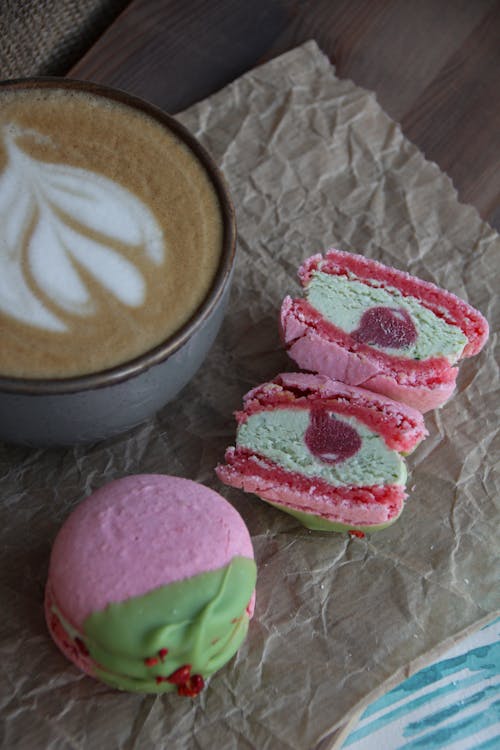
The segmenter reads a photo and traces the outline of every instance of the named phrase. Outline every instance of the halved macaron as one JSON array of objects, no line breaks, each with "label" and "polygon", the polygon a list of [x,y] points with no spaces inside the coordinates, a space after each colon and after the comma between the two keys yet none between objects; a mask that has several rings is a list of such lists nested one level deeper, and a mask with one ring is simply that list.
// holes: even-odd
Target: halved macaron
[{"label": "halved macaron", "polygon": [[236,413],[237,425],[236,446],[226,449],[225,464],[217,467],[217,476],[226,484],[254,493],[267,502],[296,517],[310,529],[335,531],[356,530],[364,532],[385,528],[399,517],[404,505],[407,472],[403,454],[410,453],[427,434],[422,416],[418,411],[375,393],[334,381],[325,376],[294,373],[285,373],[249,392],[244,398],[244,409]]},{"label": "halved macaron", "polygon": [[288,354],[302,369],[327,375],[334,379],[381,393],[424,412],[444,404],[453,393],[458,370],[454,365],[462,358],[472,356],[480,351],[488,336],[488,323],[478,311],[454,295],[430,283],[361,256],[332,249],[323,256],[318,254],[306,260],[299,270],[299,277],[305,291],[305,299],[284,298],[281,311],[281,332]]}]

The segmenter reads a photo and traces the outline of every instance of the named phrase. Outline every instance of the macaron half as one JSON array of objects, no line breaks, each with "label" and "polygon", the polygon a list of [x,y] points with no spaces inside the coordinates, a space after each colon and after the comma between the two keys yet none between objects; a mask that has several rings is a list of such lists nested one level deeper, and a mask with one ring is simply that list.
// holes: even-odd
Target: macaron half
[{"label": "macaron half", "polygon": [[350,385],[359,386],[380,393],[424,412],[443,405],[453,395],[458,369],[456,365],[461,359],[475,355],[483,348],[488,336],[488,323],[480,312],[453,294],[430,283],[360,255],[330,249],[323,255],[315,255],[305,260],[298,271],[306,298],[285,297],[281,310],[281,334],[288,354],[300,368],[325,375]]},{"label": "macaron half", "polygon": [[216,472],[223,482],[255,494],[267,502],[294,516],[311,530],[373,532],[392,524],[403,511],[407,473],[403,454],[410,453],[427,434],[422,416],[418,411],[380,395],[332,380],[325,376],[296,373],[283,373],[249,392],[244,398],[243,409],[236,413],[237,427],[236,445],[227,449],[224,464],[218,466]]},{"label": "macaron half", "polygon": [[101,488],[81,503],[60,528],[52,549],[45,599],[46,620],[52,637],[63,653],[85,672],[118,689],[138,692],[157,693],[176,690],[181,695],[194,696],[203,688],[205,679],[232,658],[245,638],[254,607],[256,568],[250,535],[239,513],[216,492],[191,480],[160,475],[136,475],[117,480]]}]

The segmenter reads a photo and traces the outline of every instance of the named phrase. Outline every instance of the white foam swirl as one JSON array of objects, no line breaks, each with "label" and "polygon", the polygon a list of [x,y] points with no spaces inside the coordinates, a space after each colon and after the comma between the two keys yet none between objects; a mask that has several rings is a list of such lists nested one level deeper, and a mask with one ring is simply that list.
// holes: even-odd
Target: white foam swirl
[{"label": "white foam swirl", "polygon": [[[67,324],[46,305],[46,297],[57,308],[78,315],[91,315],[95,309],[89,290],[78,270],[81,266],[110,293],[126,306],[137,307],[144,303],[146,295],[145,281],[139,269],[112,246],[113,241],[136,248],[157,265],[163,262],[165,254],[164,235],[151,210],[127,189],[100,174],[74,166],[39,161],[23,152],[16,142],[18,135],[30,135],[41,141],[44,137],[34,131],[22,131],[13,125],[2,131],[8,161],[0,179],[0,310],[20,321],[42,329],[61,332],[67,330]],[[96,233],[103,241],[94,239]]]}]

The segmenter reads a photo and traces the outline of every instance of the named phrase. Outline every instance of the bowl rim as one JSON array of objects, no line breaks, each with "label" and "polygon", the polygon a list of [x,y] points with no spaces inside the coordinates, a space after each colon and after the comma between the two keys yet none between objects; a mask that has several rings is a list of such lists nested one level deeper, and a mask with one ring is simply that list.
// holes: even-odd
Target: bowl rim
[{"label": "bowl rim", "polygon": [[159,344],[143,353],[121,364],[92,373],[62,378],[31,378],[0,376],[0,393],[35,395],[51,394],[60,395],[106,387],[134,378],[165,360],[182,347],[203,324],[220,302],[231,276],[236,252],[236,226],[235,213],[226,182],[219,168],[209,153],[189,130],[172,116],[153,104],[122,89],[78,79],[47,76],[41,76],[0,81],[0,91],[7,89],[17,90],[30,89],[66,89],[84,92],[131,107],[144,113],[163,125],[187,146],[205,169],[217,196],[221,211],[223,226],[222,250],[216,273],[205,298],[185,324]]}]

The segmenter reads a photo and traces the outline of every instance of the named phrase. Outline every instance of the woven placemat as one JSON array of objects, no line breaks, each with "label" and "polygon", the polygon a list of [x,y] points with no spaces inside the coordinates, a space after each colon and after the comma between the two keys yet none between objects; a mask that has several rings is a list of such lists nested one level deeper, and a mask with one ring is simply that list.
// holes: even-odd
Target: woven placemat
[{"label": "woven placemat", "polygon": [[97,39],[127,4],[130,0],[2,0],[0,12],[0,78],[4,79],[40,75],[64,75],[69,69]]}]

